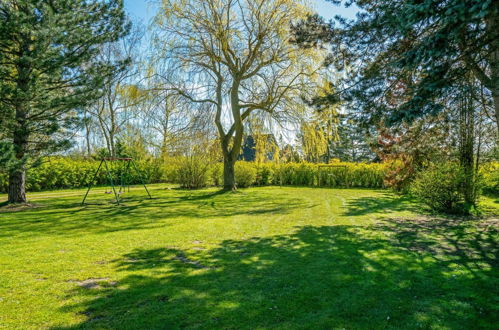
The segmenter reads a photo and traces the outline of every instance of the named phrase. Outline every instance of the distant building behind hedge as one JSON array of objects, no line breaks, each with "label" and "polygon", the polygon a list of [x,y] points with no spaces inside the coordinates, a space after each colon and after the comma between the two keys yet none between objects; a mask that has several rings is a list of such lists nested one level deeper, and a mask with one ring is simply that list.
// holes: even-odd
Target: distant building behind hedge
[{"label": "distant building behind hedge", "polygon": [[[238,160],[251,161],[255,161],[257,158],[257,150],[263,150],[263,155],[264,161],[270,161],[274,160],[274,156],[278,150],[278,144],[276,139],[273,134],[261,134],[257,136],[255,135],[249,135],[245,136],[243,143],[241,155],[240,153]],[[263,144],[258,146],[258,143]]]}]

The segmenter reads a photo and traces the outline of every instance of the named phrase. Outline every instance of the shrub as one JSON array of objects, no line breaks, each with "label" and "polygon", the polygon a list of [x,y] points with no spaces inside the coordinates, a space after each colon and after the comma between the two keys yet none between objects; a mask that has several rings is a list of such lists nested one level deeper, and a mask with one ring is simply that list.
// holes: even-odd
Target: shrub
[{"label": "shrub", "polygon": [[462,213],[464,210],[462,187],[464,180],[464,175],[462,169],[457,163],[450,162],[434,164],[419,173],[411,186],[411,192],[422,202],[435,211],[449,213]]},{"label": "shrub", "polygon": [[398,192],[405,193],[409,191],[411,182],[414,180],[416,172],[413,165],[411,158],[401,159],[390,160],[385,162],[386,170],[384,180],[384,185]]},{"label": "shrub", "polygon": [[492,162],[483,165],[480,172],[482,176],[483,192],[488,194],[499,195],[499,162]]},{"label": "shrub", "polygon": [[8,188],[8,177],[7,173],[3,172],[0,172],[0,192],[6,192]]},{"label": "shrub", "polygon": [[316,182],[317,172],[317,165],[309,163],[287,163],[285,164],[277,165],[274,172],[275,176],[273,182],[278,183],[284,185],[313,186]]},{"label": "shrub", "polygon": [[273,170],[274,165],[271,163],[262,163],[264,164],[259,164],[255,167],[257,172],[256,177],[255,184],[260,185],[269,185],[273,183],[274,169]]},{"label": "shrub", "polygon": [[219,186],[223,185],[223,164],[221,163],[216,163],[211,166],[210,171],[211,183],[215,186]]},{"label": "shrub", "polygon": [[331,166],[326,166],[308,163],[289,163],[275,166],[274,171],[273,180],[273,184],[294,185],[318,186],[325,187],[339,187],[344,188],[353,187],[376,188],[382,188],[385,170],[385,165],[381,164],[351,163],[344,163],[338,162]]},{"label": "shrub", "polygon": [[[145,159],[136,161],[136,165],[139,170],[143,180],[147,183],[161,182],[163,177],[163,165],[160,159],[148,158],[150,159]],[[137,173],[136,173],[132,169],[131,174],[136,176],[136,180],[140,180]],[[135,183],[140,183],[136,181]]]},{"label": "shrub", "polygon": [[161,175],[160,183],[161,182],[176,182],[178,181],[176,177],[177,173],[177,165],[176,159],[172,158],[164,158],[163,161],[162,166],[160,171]]},{"label": "shrub", "polygon": [[209,177],[209,164],[198,157],[194,156],[189,156],[187,157],[180,157],[177,161],[176,178],[177,182],[184,188],[193,189],[201,188],[207,186]]},{"label": "shrub", "polygon": [[254,184],[256,179],[257,171],[253,163],[245,162],[239,161],[241,162],[236,162],[235,167],[235,178],[236,184],[238,188],[243,188],[248,187]]}]

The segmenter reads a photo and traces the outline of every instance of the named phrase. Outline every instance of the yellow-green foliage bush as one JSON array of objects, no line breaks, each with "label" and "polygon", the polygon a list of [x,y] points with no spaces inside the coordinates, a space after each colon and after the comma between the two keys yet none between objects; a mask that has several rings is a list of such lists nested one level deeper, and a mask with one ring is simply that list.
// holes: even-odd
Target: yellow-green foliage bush
[{"label": "yellow-green foliage bush", "polygon": [[273,163],[264,163],[260,164],[257,164],[256,167],[257,174],[256,175],[255,184],[258,185],[269,185],[273,183],[275,171],[275,167]]},{"label": "yellow-green foliage bush", "polygon": [[208,163],[204,162],[203,159],[195,156],[189,156],[187,157],[181,157],[176,160],[176,179],[179,184],[184,188],[195,189],[204,187],[208,185],[210,171],[210,167]]},{"label": "yellow-green foliage bush", "polygon": [[285,163],[287,164],[276,165],[274,173],[275,173],[273,182],[283,185],[313,186],[314,186],[317,181],[318,168],[316,164],[308,163]]},{"label": "yellow-green foliage bush", "polygon": [[223,164],[221,163],[214,163],[216,164],[212,164],[210,171],[211,184],[215,186],[222,186],[223,184]]},{"label": "yellow-green foliage bush", "polygon": [[257,170],[254,163],[246,162],[237,162],[235,165],[235,179],[237,187],[242,188],[248,187],[254,184],[256,179],[257,174]]},{"label": "yellow-green foliage bush", "polygon": [[489,194],[499,195],[499,162],[489,162],[491,163],[484,164],[480,170],[482,178],[482,185],[484,193]]}]

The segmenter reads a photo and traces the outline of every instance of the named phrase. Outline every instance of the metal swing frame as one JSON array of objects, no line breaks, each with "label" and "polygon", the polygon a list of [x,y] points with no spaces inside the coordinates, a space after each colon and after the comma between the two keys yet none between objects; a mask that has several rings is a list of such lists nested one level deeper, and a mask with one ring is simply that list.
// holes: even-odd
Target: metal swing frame
[{"label": "metal swing frame", "polygon": [[[85,205],[85,201],[93,185],[95,179],[99,173],[101,169],[103,164],[107,174],[108,182],[112,188],[117,204],[120,205],[120,196],[126,189],[128,186],[128,191],[130,191],[130,184],[128,179],[128,175],[130,171],[130,167],[132,166],[138,175],[141,182],[150,199],[153,198],[148,190],[144,180],[141,173],[134,162],[133,158],[124,158],[108,157],[106,158],[102,158],[100,163],[91,180],[85,195],[82,201],[82,205]],[[112,162],[114,161],[119,161],[123,162],[121,175],[120,176],[120,181],[119,192],[117,192],[111,172],[108,165],[108,162]]]}]

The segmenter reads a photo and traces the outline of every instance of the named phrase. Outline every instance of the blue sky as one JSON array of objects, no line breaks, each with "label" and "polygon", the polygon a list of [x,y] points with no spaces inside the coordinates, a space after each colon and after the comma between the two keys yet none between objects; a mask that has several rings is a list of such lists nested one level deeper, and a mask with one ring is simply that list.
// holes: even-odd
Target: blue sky
[{"label": "blue sky", "polygon": [[340,15],[349,18],[353,19],[358,10],[357,7],[353,6],[346,8],[341,6],[337,6],[323,0],[312,0],[315,4],[316,9],[320,15],[326,18],[332,18],[336,15]]},{"label": "blue sky", "polygon": [[[155,12],[155,7],[150,0],[124,0],[126,9],[129,14],[134,20],[136,19],[140,20],[146,25],[153,16],[154,16]],[[326,18],[331,18],[338,14],[350,18],[354,18],[355,14],[357,11],[355,7],[346,8],[335,6],[329,3],[324,0],[312,0],[312,3],[315,3],[315,7],[320,15]]]}]

